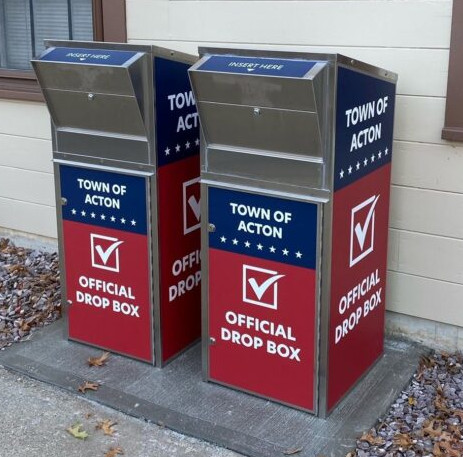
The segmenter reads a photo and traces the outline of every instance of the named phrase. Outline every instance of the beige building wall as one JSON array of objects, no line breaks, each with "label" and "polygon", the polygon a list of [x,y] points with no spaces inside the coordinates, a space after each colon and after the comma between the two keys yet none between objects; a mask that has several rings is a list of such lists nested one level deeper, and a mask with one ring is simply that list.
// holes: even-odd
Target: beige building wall
[{"label": "beige building wall", "polygon": [[50,123],[47,109],[44,104],[33,102],[23,102],[0,99],[0,227],[50,237],[57,237],[54,198],[54,188]]},{"label": "beige building wall", "polygon": [[[388,309],[402,313],[451,324],[463,326],[463,177],[463,144],[451,144],[440,139],[444,118],[452,4],[452,0],[304,0],[220,0],[127,0],[127,25],[129,42],[136,44],[150,43],[196,54],[198,46],[238,47],[306,51],[339,52],[399,73],[393,164],[393,178],[390,229]],[[0,101],[0,226],[52,237],[56,236],[54,212],[50,133],[46,108],[40,104]]]}]

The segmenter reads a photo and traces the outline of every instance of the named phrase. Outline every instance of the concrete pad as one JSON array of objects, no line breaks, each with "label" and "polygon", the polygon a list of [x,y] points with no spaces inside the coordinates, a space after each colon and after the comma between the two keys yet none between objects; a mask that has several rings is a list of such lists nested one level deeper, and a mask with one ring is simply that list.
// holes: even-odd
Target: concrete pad
[{"label": "concrete pad", "polygon": [[[151,457],[158,456],[181,457],[240,457],[240,455],[207,443],[131,417],[87,399],[75,395],[6,370],[0,366],[0,391],[2,395],[0,421],[0,434],[1,438],[0,457],[102,457],[112,448],[122,448],[126,457]],[[82,429],[90,435],[84,440],[74,438],[65,430],[76,424],[82,424]],[[114,432],[112,436],[106,435],[95,427],[104,419],[117,423],[113,428]]]},{"label": "concrete pad", "polygon": [[417,367],[419,358],[427,350],[422,346],[404,341],[390,339],[385,342],[385,355],[326,420],[234,390],[202,381],[199,344],[192,348],[162,370],[143,363],[115,355],[111,356],[107,366],[89,368],[86,362],[87,358],[100,354],[100,350],[65,340],[65,322],[62,320],[36,333],[30,341],[15,345],[0,353],[0,364],[36,379],[50,383],[77,394],[77,387],[85,381],[97,381],[102,385],[97,392],[87,392],[86,397],[128,414],[157,423],[184,434],[199,438],[252,457],[280,457],[290,450],[299,449],[298,457],[312,457],[320,455],[328,457],[343,457],[355,446],[355,438],[374,424],[377,418],[382,415],[409,381]]}]

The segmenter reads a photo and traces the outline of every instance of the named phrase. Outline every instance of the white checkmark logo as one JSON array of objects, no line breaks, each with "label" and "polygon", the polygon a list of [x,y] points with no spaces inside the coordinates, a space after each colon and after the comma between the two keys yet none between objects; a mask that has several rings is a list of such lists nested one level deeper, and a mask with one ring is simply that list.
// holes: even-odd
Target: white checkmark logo
[{"label": "white checkmark logo", "polygon": [[109,246],[106,250],[103,249],[101,245],[97,245],[96,244],[95,249],[99,255],[104,265],[106,265],[108,260],[111,255],[123,242],[124,241],[117,241]]},{"label": "white checkmark logo", "polygon": [[248,281],[258,299],[261,301],[262,297],[269,287],[285,275],[276,275],[267,279],[259,286],[255,278],[252,278],[248,279]]},{"label": "white checkmark logo", "polygon": [[196,200],[195,196],[192,195],[188,200],[188,203],[194,214],[197,220],[199,221],[200,217],[200,201]]},{"label": "white checkmark logo", "polygon": [[90,236],[91,240],[91,261],[92,267],[117,272],[119,272],[119,253],[118,248],[124,242],[116,238],[92,233]]},{"label": "white checkmark logo", "polygon": [[[351,214],[350,252],[350,259],[349,266],[351,267],[367,256],[374,250],[375,226],[375,211],[380,195],[373,195],[353,208],[352,207]],[[365,219],[364,220],[362,215],[367,211]]]},{"label": "white checkmark logo", "polygon": [[362,250],[363,250],[367,233],[370,225],[371,219],[372,219],[379,196],[374,196],[365,202],[365,206],[372,202],[366,218],[364,222],[363,226],[358,222],[355,226],[355,233],[360,246]]},{"label": "white checkmark logo", "polygon": [[[200,187],[200,178],[198,177],[191,180],[187,181],[183,183],[183,231],[185,235],[199,229],[201,225],[200,220],[200,198],[196,199],[195,194],[198,195],[198,190],[196,186]],[[191,210],[195,216],[196,222],[190,215]],[[192,190],[192,185],[194,187]]]},{"label": "white checkmark logo", "polygon": [[243,294],[242,296],[243,302],[277,310],[278,304],[278,280],[285,276],[276,271],[243,264],[242,279]]}]

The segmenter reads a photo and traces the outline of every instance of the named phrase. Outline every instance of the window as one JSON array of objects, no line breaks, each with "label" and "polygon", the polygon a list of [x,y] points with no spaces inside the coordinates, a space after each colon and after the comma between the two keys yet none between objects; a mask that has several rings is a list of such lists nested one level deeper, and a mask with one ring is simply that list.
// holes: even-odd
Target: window
[{"label": "window", "polygon": [[452,23],[449,63],[449,68],[446,105],[445,124],[442,133],[442,138],[451,141],[463,141],[463,60],[463,1],[458,0],[454,0],[453,4]]},{"label": "window", "polygon": [[93,41],[93,17],[91,0],[2,0],[0,14],[0,68],[31,70],[30,59],[40,54],[44,49],[44,39],[73,39],[85,41]]},{"label": "window", "polygon": [[0,0],[0,97],[31,100],[43,100],[40,91],[30,64],[30,59],[39,55],[44,49],[44,39],[62,39],[67,40],[90,41],[94,40],[101,41],[126,42],[125,0]]}]

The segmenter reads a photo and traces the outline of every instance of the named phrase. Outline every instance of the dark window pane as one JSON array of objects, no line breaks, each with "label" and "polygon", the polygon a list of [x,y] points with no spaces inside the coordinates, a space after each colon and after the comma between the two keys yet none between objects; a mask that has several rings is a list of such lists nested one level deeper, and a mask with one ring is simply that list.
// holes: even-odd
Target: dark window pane
[{"label": "dark window pane", "polygon": [[29,0],[1,0],[3,38],[0,50],[1,54],[1,64],[3,68],[20,69],[30,69],[29,61],[32,57],[31,36],[31,20],[30,15]]},{"label": "dark window pane", "polygon": [[71,0],[72,24],[72,35],[74,40],[87,41],[93,41],[93,25],[92,4],[92,0]]},{"label": "dark window pane", "polygon": [[34,56],[39,55],[44,49],[44,39],[69,39],[68,7],[67,0],[33,0],[33,12],[35,37],[34,41],[35,43]]}]

